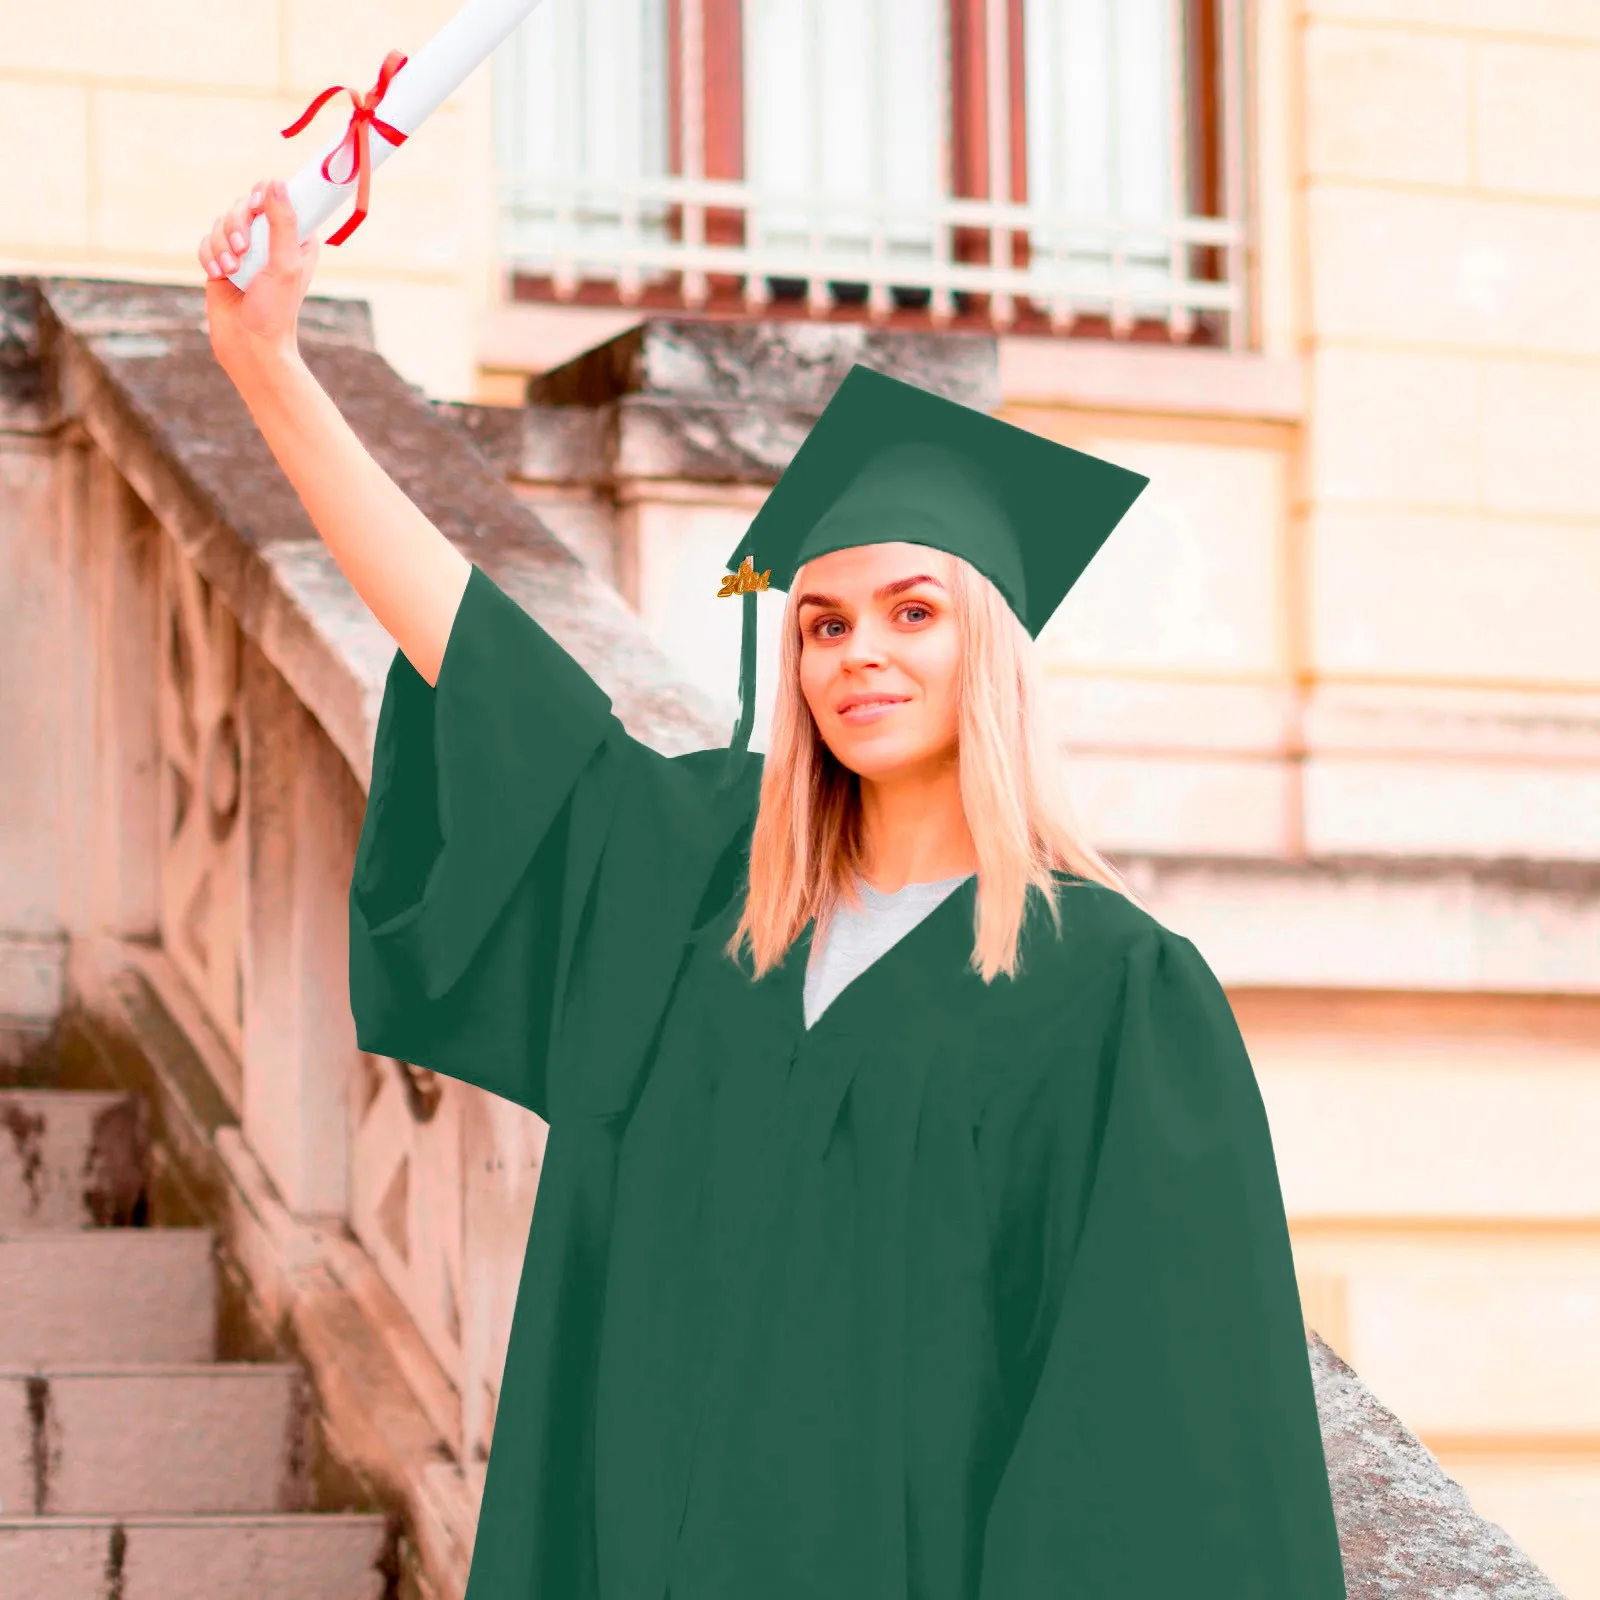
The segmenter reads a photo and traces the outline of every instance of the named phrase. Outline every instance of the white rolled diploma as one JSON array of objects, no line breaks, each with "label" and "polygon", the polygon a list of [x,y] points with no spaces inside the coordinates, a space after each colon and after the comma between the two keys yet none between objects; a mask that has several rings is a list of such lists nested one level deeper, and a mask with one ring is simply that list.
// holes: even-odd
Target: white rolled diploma
[{"label": "white rolled diploma", "polygon": [[[373,115],[410,137],[540,2],[536,0],[471,0],[393,76]],[[296,216],[298,239],[304,241],[348,198],[356,194],[359,179],[353,142],[347,157],[351,174],[348,182],[333,183],[325,179],[320,168],[345,140],[356,107],[346,98],[347,114],[337,136],[287,183],[288,197]],[[247,250],[229,280],[243,292],[269,258],[270,225],[264,213],[252,220]],[[398,147],[369,125],[369,170],[375,173]],[[334,98],[320,110],[342,103]],[[374,69],[372,84],[376,82],[381,61]],[[359,92],[370,93],[371,83]]]}]

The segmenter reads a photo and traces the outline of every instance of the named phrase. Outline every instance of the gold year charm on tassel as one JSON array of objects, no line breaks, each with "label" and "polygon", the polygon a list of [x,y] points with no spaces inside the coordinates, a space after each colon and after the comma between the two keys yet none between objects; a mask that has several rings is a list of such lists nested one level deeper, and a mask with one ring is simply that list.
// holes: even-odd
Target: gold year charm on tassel
[{"label": "gold year charm on tassel", "polygon": [[739,569],[734,573],[723,575],[717,597],[722,597],[769,589],[770,568],[758,575],[754,572],[752,556],[747,555]]}]

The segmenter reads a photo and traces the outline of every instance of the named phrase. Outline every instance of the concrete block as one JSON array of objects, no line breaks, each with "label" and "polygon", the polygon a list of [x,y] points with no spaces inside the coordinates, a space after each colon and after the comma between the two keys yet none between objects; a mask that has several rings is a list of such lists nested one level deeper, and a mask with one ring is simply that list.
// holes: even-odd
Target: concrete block
[{"label": "concrete block", "polygon": [[[198,260],[198,245],[215,221],[260,176],[292,173],[311,152],[299,156],[277,132],[294,117],[286,103],[226,89],[179,95],[157,84],[146,88],[121,85],[94,90],[89,152],[91,201],[86,220],[91,249],[99,254],[135,258],[167,257],[175,266],[162,276],[203,289],[206,281]],[[326,290],[325,275],[319,269],[319,290]]]},{"label": "concrete block", "polygon": [[[327,280],[342,292],[357,293],[371,306],[376,347],[400,376],[430,399],[465,400],[471,396],[476,381],[470,351],[472,313],[455,280],[432,259],[432,252],[448,243],[460,226],[460,208],[445,209],[446,195],[430,192],[427,196],[397,195],[386,206],[384,226],[399,229],[407,244],[385,245],[377,232],[364,248],[370,253],[351,256],[348,279],[340,275],[341,261]],[[346,245],[323,253],[323,262],[362,245],[367,223]],[[355,276],[363,259],[383,269],[381,274]],[[391,259],[410,266],[412,277],[388,270]],[[429,181],[442,184],[448,180],[436,173]],[[375,225],[380,213],[375,209],[369,219]],[[465,152],[458,152],[458,161],[471,159]]]},{"label": "concrete block", "polygon": [[1319,502],[1363,502],[1395,505],[1475,507],[1479,501],[1480,453],[1480,366],[1476,359],[1370,347],[1323,345],[1311,362],[1313,408],[1308,440],[1311,495]]},{"label": "concrete block", "polygon": [[1470,51],[1466,39],[1315,23],[1305,31],[1307,162],[1312,173],[1461,186],[1470,179]]},{"label": "concrete block", "polygon": [[1484,515],[1341,509],[1321,509],[1309,521],[1310,661],[1315,670],[1331,674],[1415,676],[1432,682],[1449,681],[1600,686],[1600,640],[1594,629],[1595,597],[1600,594],[1600,543],[1591,527],[1576,523],[1519,522]]},{"label": "concrete block", "polygon": [[1072,757],[1065,772],[1072,804],[1084,833],[1104,852],[1259,857],[1281,856],[1289,836],[1293,809],[1289,770],[1284,762],[1248,758],[1108,755],[1080,752]]},{"label": "concrete block", "polygon": [[1385,191],[1325,181],[1312,187],[1307,207],[1312,268],[1312,321],[1322,336],[1345,340],[1374,340],[1472,350],[1561,354],[1567,357],[1600,354],[1600,297],[1593,294],[1591,264],[1600,254],[1600,211],[1553,204]]},{"label": "concrete block", "polygon": [[1304,365],[1299,355],[1252,354],[1219,349],[1033,335],[1003,335],[997,339],[1000,387],[1010,419],[1028,425],[1017,413],[1021,407],[1051,407],[1193,417],[1225,417],[1266,422],[1298,423],[1304,420],[1306,405]]},{"label": "concrete block", "polygon": [[[141,0],[135,7],[116,0],[60,0],[49,6],[9,6],[0,36],[0,73],[8,69],[81,81],[87,79],[141,80],[165,88],[174,104],[194,106],[192,98],[170,93],[172,85],[213,85],[230,91],[270,89],[277,81],[279,67],[278,16],[275,5],[244,11],[229,7],[197,5],[191,0]],[[203,140],[203,127],[191,130]]]},{"label": "concrete block", "polygon": [[1600,53],[1552,44],[1485,42],[1475,52],[1476,149],[1479,181],[1489,189],[1585,200],[1600,198]]},{"label": "concrete block", "polygon": [[1273,429],[1238,437],[1155,437],[1132,422],[1035,412],[1017,420],[1046,436],[1146,474],[1152,480],[1106,545],[1102,547],[1037,639],[1044,658],[1053,668],[1174,668],[1179,672],[1278,673],[1284,649],[1280,619],[1286,602],[1283,530],[1289,515],[1290,443]]},{"label": "concrete block", "polygon": [[1502,997],[1499,1024],[1477,998],[1394,994],[1379,996],[1242,996],[1237,1010],[1268,1112],[1291,1229],[1298,1218],[1439,1222],[1585,1222],[1600,1216],[1600,1170],[1592,1156],[1600,1144],[1600,1004],[1526,998],[1526,1011],[1513,1019],[1513,1002]]},{"label": "concrete block", "polygon": [[[1600,361],[1581,365],[1564,362],[1497,361],[1485,367],[1482,386],[1481,448],[1483,500],[1489,510],[1510,515],[1547,514],[1594,519],[1588,533],[1591,546],[1600,541],[1600,476],[1594,469],[1600,454]],[[1591,568],[1590,612],[1600,608],[1600,559]]]},{"label": "concrete block", "polygon": [[[87,106],[90,93],[84,84],[9,81],[0,92],[0,150],[29,150],[29,160],[0,162],[0,252],[15,259],[82,255],[89,247],[87,220]],[[12,26],[10,20],[0,32],[0,53]]]},{"label": "concrete block", "polygon": [[1051,725],[1069,775],[1075,762],[1101,747],[1163,754],[1249,754],[1275,759],[1282,755],[1294,711],[1292,686],[1286,681],[1239,684],[1173,677],[1153,678],[1076,673],[1047,676]]},{"label": "concrete block", "polygon": [[[1307,760],[1304,772],[1304,819],[1309,847],[1324,854],[1366,853],[1413,858],[1428,854],[1481,858],[1524,858],[1600,862],[1600,770],[1495,766],[1485,763],[1327,757]],[[1553,966],[1545,968],[1545,978],[1558,987],[1563,978]]]},{"label": "concrete block", "polygon": [[1252,990],[1289,988],[1320,996],[1351,990],[1448,992],[1497,991],[1512,995],[1567,993],[1585,1000],[1600,993],[1600,869],[1588,864],[1389,859],[1368,855],[1313,859],[1309,862],[1207,859],[1130,863],[1134,887],[1164,924],[1194,941],[1221,981],[1250,999]]},{"label": "concrete block", "polygon": [[1600,1314],[1600,1241],[1589,1235],[1488,1228],[1434,1233],[1327,1231],[1304,1232],[1293,1240],[1297,1273],[1337,1273],[1344,1281],[1347,1348],[1340,1353],[1361,1371],[1365,1382],[1426,1442],[1430,1435],[1565,1439],[1574,1447],[1600,1429],[1600,1368],[1593,1363],[1593,1329]]}]

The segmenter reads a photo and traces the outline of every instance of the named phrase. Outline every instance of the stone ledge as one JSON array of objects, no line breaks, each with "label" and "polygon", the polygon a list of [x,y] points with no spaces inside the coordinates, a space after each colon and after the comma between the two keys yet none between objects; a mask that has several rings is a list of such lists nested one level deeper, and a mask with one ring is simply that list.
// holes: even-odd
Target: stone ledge
[{"label": "stone ledge", "polygon": [[999,381],[1008,407],[1051,407],[1292,424],[1303,423],[1306,412],[1306,367],[1300,358],[1276,358],[1221,350],[1005,335],[998,342]]},{"label": "stone ledge", "polygon": [[815,409],[771,400],[744,402],[684,400],[645,395],[627,395],[590,407],[535,402],[518,408],[459,402],[432,402],[436,415],[473,442],[489,467],[510,481],[612,490],[630,482],[774,485],[821,412]]},{"label": "stone ledge", "polygon": [[628,396],[647,396],[679,402],[770,402],[819,413],[853,364],[860,363],[988,412],[1002,404],[995,340],[988,335],[927,333],[873,328],[863,324],[644,317],[637,325],[563,365],[528,381],[529,402],[594,407]]},{"label": "stone ledge", "polygon": [[[131,356],[164,354],[166,336],[181,333],[198,337],[212,365],[203,289],[133,281],[0,275],[0,429],[36,430],[58,425],[46,364],[50,321],[69,323],[80,337],[107,336],[108,350]],[[309,295],[302,304],[299,321],[302,335],[312,341],[372,350],[374,341],[370,307],[365,300]],[[47,289],[55,310],[41,318],[41,296]]]},{"label": "stone ledge", "polygon": [[619,482],[692,480],[697,483],[740,483],[770,487],[780,476],[821,413],[810,408],[768,400],[751,403],[722,403],[627,395],[614,404],[612,477]]},{"label": "stone ledge", "polygon": [[1163,923],[1195,941],[1224,985],[1306,989],[1600,995],[1600,863],[1503,858],[1484,860],[1439,856],[1332,855],[1293,859],[1103,851],[1123,871],[1133,889]]}]

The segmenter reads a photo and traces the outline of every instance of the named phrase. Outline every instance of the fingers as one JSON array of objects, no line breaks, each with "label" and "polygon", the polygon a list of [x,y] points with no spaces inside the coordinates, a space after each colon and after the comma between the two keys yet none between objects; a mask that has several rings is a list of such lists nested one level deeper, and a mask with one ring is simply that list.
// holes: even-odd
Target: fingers
[{"label": "fingers", "polygon": [[235,247],[235,238],[242,232],[236,218],[230,213],[224,213],[217,218],[210,233],[203,242],[203,247],[209,257],[209,267],[221,273],[230,274],[235,271],[244,252],[244,247]]},{"label": "fingers", "polygon": [[269,221],[269,243],[270,261],[273,266],[289,273],[299,271],[302,254],[298,216],[288,195],[286,186],[278,180],[266,186],[265,208]]},{"label": "fingers", "polygon": [[250,193],[239,197],[231,208],[217,218],[210,233],[202,238],[199,254],[202,266],[209,276],[216,277],[234,272],[249,247],[250,232],[255,216],[262,211],[268,185],[263,182],[256,184]]}]

